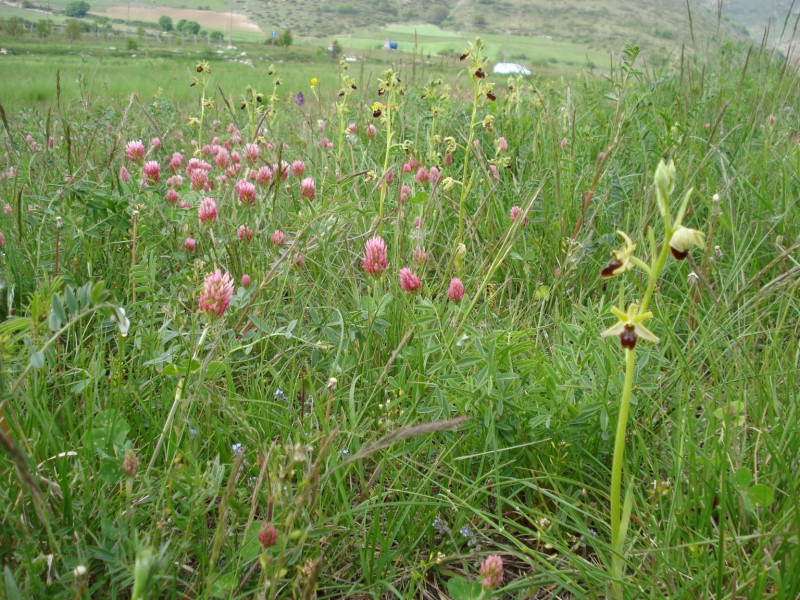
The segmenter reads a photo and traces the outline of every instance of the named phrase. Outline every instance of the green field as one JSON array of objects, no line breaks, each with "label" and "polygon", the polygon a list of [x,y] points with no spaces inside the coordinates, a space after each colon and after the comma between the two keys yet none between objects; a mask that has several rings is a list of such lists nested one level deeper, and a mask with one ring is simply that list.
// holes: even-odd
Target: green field
[{"label": "green field", "polygon": [[[319,78],[319,92],[326,98],[334,98],[338,88],[338,61],[324,56],[323,48],[313,45],[300,46],[286,51],[240,40],[234,49],[222,49],[207,45],[175,45],[146,41],[135,51],[125,50],[126,37],[99,42],[56,43],[31,39],[0,41],[12,54],[0,57],[2,73],[16,84],[0,88],[0,102],[11,112],[34,106],[44,110],[56,100],[56,72],[60,71],[62,100],[69,102],[88,95],[110,99],[124,105],[134,93],[145,103],[157,95],[178,105],[197,102],[197,93],[190,86],[195,60],[207,59],[212,66],[217,84],[230,99],[240,98],[248,85],[268,93],[272,93],[274,78],[268,75],[269,66],[275,64],[281,83],[276,92],[282,98],[289,101],[299,90],[308,93],[310,78]],[[419,80],[444,72],[439,63],[414,65],[409,54],[386,56],[381,52],[367,52],[351,68],[366,83],[360,93],[365,107],[372,102],[368,95],[376,77],[390,65]]]},{"label": "green field", "polygon": [[[469,40],[468,36],[446,31],[429,24],[416,25],[395,25],[379,30],[363,32],[351,35],[339,40],[347,51],[357,51],[363,49],[382,49],[386,39],[398,42],[398,50],[405,52],[415,52],[419,55],[433,58],[442,54],[459,55]],[[495,62],[510,61],[536,65],[551,63],[565,65],[582,65],[588,62],[603,62],[608,56],[595,50],[587,50],[585,46],[561,41],[522,36],[504,36],[489,34],[482,37],[489,48],[488,57]]]}]

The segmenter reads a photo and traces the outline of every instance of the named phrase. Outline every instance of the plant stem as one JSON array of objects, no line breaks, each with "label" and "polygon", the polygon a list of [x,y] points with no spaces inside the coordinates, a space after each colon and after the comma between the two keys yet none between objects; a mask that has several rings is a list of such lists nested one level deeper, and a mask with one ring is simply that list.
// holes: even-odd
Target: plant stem
[{"label": "plant stem", "polygon": [[[385,110],[386,134],[386,145],[383,168],[381,178],[385,177],[389,167],[393,137],[391,114],[391,107],[394,100],[394,82],[391,75],[387,79],[392,83],[388,87],[388,95]],[[380,191],[379,204],[378,236],[383,234],[384,208],[385,199],[387,194],[388,186],[382,182]]]},{"label": "plant stem", "polygon": [[467,175],[469,171],[469,160],[474,138],[474,133],[478,107],[479,89],[479,83],[477,78],[473,77],[473,85],[474,89],[473,98],[473,104],[467,141],[465,149],[464,161],[462,179],[462,193],[459,208],[459,220],[458,231],[456,241],[456,248],[463,240],[463,230],[465,205],[469,189],[467,185]]},{"label": "plant stem", "polygon": [[[165,438],[171,427],[178,407],[183,397],[187,379],[190,374],[190,367],[187,367],[186,373],[179,379],[174,397],[174,401],[171,407],[161,433],[156,443],[156,445],[144,475],[149,474],[155,463],[162,446]],[[191,358],[189,364],[196,359],[203,344],[210,327],[210,324],[203,329]]]},{"label": "plant stem", "polygon": [[648,285],[638,311],[640,315],[647,311],[647,308],[654,292],[658,279],[670,252],[669,247],[673,231],[669,228],[666,229],[664,243],[655,266],[652,270],[649,277]]},{"label": "plant stem", "polygon": [[626,349],[626,369],[622,396],[619,411],[616,433],[612,467],[611,490],[611,523],[612,545],[612,573],[615,580],[612,584],[612,596],[616,598],[622,598],[623,554],[624,539],[621,535],[622,531],[622,516],[621,495],[622,471],[627,425],[635,366],[635,349]]}]

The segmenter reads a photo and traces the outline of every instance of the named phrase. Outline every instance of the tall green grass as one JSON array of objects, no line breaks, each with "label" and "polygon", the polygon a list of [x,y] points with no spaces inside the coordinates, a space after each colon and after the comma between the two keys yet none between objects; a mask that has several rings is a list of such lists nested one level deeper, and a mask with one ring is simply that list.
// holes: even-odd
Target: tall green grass
[{"label": "tall green grass", "polygon": [[[174,150],[192,154],[186,117],[196,113],[197,89],[187,87],[193,61],[158,63],[159,77],[178,77],[191,95],[110,102],[98,76],[93,92],[42,111],[9,112],[3,130],[4,163],[19,174],[0,180],[0,193],[12,212],[0,214],[3,315],[0,337],[6,433],[34,478],[28,484],[6,451],[0,455],[0,549],[6,597],[130,597],[137,571],[146,597],[429,597],[446,593],[454,576],[475,579],[482,557],[500,553],[507,567],[501,597],[603,597],[610,588],[609,480],[615,418],[622,382],[619,346],[599,339],[622,284],[635,296],[638,280],[607,283],[598,276],[621,228],[646,245],[643,225],[656,211],[651,174],[665,150],[674,152],[680,189],[696,188],[686,221],[709,236],[707,251],[670,268],[662,279],[651,326],[663,341],[640,349],[625,471],[634,489],[624,589],[628,597],[790,598],[798,596],[798,360],[798,85],[796,69],[762,49],[725,45],[705,59],[688,57],[661,70],[641,63],[559,83],[497,79],[497,103],[481,102],[478,119],[492,115],[492,131],[478,127],[466,203],[465,256],[460,264],[455,245],[461,190],[424,187],[405,177],[413,196],[400,204],[398,182],[391,184],[383,230],[389,249],[389,268],[380,279],[366,278],[360,267],[365,240],[377,231],[379,181],[386,151],[383,126],[373,141],[363,135],[378,88],[355,69],[356,91],[346,86],[341,124],[356,122],[359,134],[347,140],[330,101],[316,102],[307,84],[310,75],[337,90],[335,66],[323,74],[295,64],[276,65],[292,92],[303,88],[307,102],[299,108],[283,95],[266,122],[261,161],[302,159],[318,188],[314,203],[302,202],[295,177],[261,191],[255,208],[239,207],[230,181],[215,189],[221,218],[207,233],[198,224],[196,207],[202,194],[181,188],[188,211],[165,203],[166,161]],[[471,108],[459,90],[430,93],[408,84],[393,117],[401,146],[389,149],[395,176],[411,154],[457,180],[464,168],[461,149],[446,167],[444,136],[465,141]],[[19,379],[50,334],[48,322],[86,282],[103,281],[132,323],[125,338],[101,315],[80,319]],[[232,272],[238,285],[223,318],[207,324],[196,308],[203,277],[215,267]],[[139,190],[138,172],[124,156],[125,141],[161,137],[162,182]],[[216,95],[203,138],[226,140],[231,121],[252,139],[243,111]],[[225,79],[233,67],[212,62],[212,82],[238,101],[245,90]],[[401,291],[396,271],[411,265],[424,281],[418,297]],[[499,134],[508,138],[508,160],[496,182],[489,168]],[[525,225],[512,228],[508,211],[537,195]],[[275,524],[279,542],[264,553],[256,537],[265,522]],[[457,275],[468,290],[461,306],[447,301],[447,285]],[[268,94],[273,88],[262,64],[248,82]],[[285,231],[292,248],[279,250],[268,241],[275,228]],[[505,239],[514,240],[510,252],[485,282]],[[257,232],[249,244],[238,241],[235,228],[245,223]],[[413,250],[423,244],[432,262],[413,267]],[[133,477],[121,469],[128,452],[141,461]],[[122,164],[135,176],[128,186],[118,179]],[[28,133],[44,148],[33,154],[24,139]],[[194,254],[183,249],[189,235],[199,242]],[[600,163],[594,196],[582,209]],[[254,279],[249,289],[238,284],[244,272]],[[35,512],[36,488],[45,508]]]}]

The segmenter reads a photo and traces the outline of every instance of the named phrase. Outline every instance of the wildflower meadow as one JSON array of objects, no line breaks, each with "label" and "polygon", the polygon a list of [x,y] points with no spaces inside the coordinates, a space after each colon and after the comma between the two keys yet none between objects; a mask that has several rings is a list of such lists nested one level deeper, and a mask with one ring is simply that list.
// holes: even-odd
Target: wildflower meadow
[{"label": "wildflower meadow", "polygon": [[298,85],[286,86],[290,62],[253,70],[250,83],[235,90],[218,84],[227,62],[189,59],[176,84],[191,90],[191,99],[57,95],[46,109],[0,107],[0,597],[17,598],[619,598],[797,598],[800,594],[800,295],[800,90],[797,64],[763,46],[722,41],[653,64],[630,45],[603,65],[560,78],[492,75],[484,43],[476,38],[448,71],[424,77],[407,66],[385,64],[372,71],[334,60]]}]

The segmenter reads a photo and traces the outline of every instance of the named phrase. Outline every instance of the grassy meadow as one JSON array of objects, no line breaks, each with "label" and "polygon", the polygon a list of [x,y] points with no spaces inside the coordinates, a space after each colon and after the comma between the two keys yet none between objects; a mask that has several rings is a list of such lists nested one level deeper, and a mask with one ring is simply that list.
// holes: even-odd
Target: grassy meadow
[{"label": "grassy meadow", "polygon": [[766,49],[730,42],[653,64],[629,46],[605,67],[581,69],[562,79],[493,77],[486,55],[497,56],[499,38],[462,48],[465,60],[430,64],[383,53],[358,63],[337,63],[315,54],[271,55],[248,51],[251,67],[202,46],[99,56],[68,46],[0,57],[4,82],[0,103],[0,596],[10,598],[683,598],[795,598],[799,596],[800,336],[800,117],[797,67]]}]

